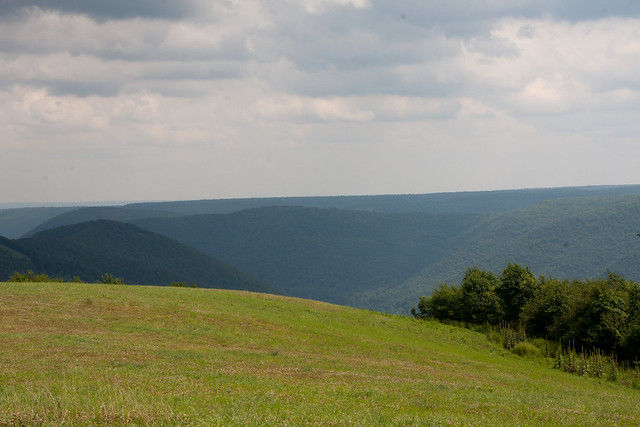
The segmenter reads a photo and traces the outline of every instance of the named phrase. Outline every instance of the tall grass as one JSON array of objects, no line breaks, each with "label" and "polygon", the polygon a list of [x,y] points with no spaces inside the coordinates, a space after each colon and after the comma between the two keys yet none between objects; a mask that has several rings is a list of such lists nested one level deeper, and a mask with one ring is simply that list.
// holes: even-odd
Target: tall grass
[{"label": "tall grass", "polygon": [[562,371],[572,373],[576,375],[597,378],[602,378],[612,382],[617,382],[619,379],[620,366],[614,356],[607,355],[596,349],[589,351],[582,350],[578,352],[570,346],[563,348],[561,343],[555,359],[554,369],[558,369]]},{"label": "tall grass", "polygon": [[[500,344],[506,349],[520,356],[541,356],[548,360],[554,358],[553,368],[579,376],[602,379],[611,382],[619,383],[640,390],[640,361],[631,362],[625,361],[619,362],[614,355],[609,355],[598,349],[587,350],[583,349],[579,351],[571,344],[563,346],[561,342],[555,343],[545,339],[537,338],[530,340],[523,329],[516,330],[505,324],[495,326],[486,324],[480,328],[487,336],[489,340]],[[474,325],[474,329],[479,330],[478,325]]]}]

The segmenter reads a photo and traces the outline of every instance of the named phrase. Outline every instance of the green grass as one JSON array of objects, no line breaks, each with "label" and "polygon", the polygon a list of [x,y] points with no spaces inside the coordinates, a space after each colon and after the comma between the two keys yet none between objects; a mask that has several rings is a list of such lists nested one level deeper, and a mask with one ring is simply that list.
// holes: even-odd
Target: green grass
[{"label": "green grass", "polygon": [[538,424],[542,423],[615,424],[640,424],[640,392],[619,385],[555,371],[539,360],[518,357],[488,341],[484,335],[452,326],[304,300],[243,292],[200,289],[101,285],[0,283],[0,423],[35,424],[137,423],[142,424],[299,424],[303,423],[408,424]]}]

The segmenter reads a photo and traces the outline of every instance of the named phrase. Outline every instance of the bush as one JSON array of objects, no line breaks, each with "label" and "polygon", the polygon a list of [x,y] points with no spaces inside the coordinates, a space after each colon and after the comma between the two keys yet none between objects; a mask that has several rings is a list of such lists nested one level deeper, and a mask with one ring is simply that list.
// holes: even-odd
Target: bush
[{"label": "bush", "polygon": [[412,314],[416,317],[422,318],[433,317],[442,320],[446,319],[457,320],[461,320],[461,311],[460,306],[461,294],[459,288],[445,284],[441,284],[439,288],[433,291],[431,297],[421,297],[417,307],[412,310]]},{"label": "bush", "polygon": [[185,288],[187,287],[196,288],[198,287],[197,284],[193,284],[189,285],[185,282],[183,281],[173,281],[167,286],[174,287],[180,287]]},{"label": "bush", "polygon": [[11,282],[44,282],[59,281],[59,279],[50,279],[48,275],[44,274],[39,274],[35,273],[31,270],[29,270],[25,273],[14,272],[10,277],[8,281]]},{"label": "bush", "polygon": [[543,338],[537,337],[539,338],[534,338],[529,341],[539,349],[540,353],[547,357],[555,357],[558,347],[558,343],[554,341],[550,341]]},{"label": "bush", "polygon": [[105,273],[101,278],[101,283],[106,284],[111,284],[124,285],[124,282],[122,278],[116,277],[108,273]]},{"label": "bush", "polygon": [[519,356],[524,357],[531,357],[540,355],[540,350],[534,345],[528,342],[520,342],[513,347],[511,351]]}]

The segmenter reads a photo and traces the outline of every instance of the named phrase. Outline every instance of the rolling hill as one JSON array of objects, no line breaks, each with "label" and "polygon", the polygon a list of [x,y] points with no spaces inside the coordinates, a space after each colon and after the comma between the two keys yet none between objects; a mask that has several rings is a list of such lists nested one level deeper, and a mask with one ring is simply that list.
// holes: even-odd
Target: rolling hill
[{"label": "rolling hill", "polygon": [[457,282],[467,267],[474,265],[497,272],[510,262],[528,265],[538,274],[583,278],[601,275],[610,270],[635,280],[640,280],[640,241],[636,233],[640,232],[640,196],[594,196],[582,198],[549,200],[519,210],[485,216],[457,214],[441,215],[415,214],[391,214],[308,208],[266,208],[243,211],[234,214],[136,220],[138,226],[164,234],[218,258],[264,281],[279,284],[286,294],[405,314],[421,294],[427,294],[442,281]]},{"label": "rolling hill", "polygon": [[[518,209],[491,213],[463,213],[389,212],[284,206],[249,209],[227,214],[184,215],[170,209],[185,203],[188,211],[191,202],[129,206],[125,208],[83,208],[55,217],[39,228],[84,221],[98,217],[116,218],[178,241],[227,264],[263,282],[272,284],[288,295],[303,297],[397,313],[406,313],[421,294],[427,294],[442,281],[457,282],[470,265],[499,272],[509,261],[528,265],[538,274],[585,278],[611,270],[634,280],[640,280],[640,240],[636,235],[640,230],[640,196],[632,194],[639,186],[622,186],[492,192],[486,197],[509,198],[509,206],[531,203],[534,195],[548,199]],[[406,208],[407,196],[372,196],[391,201],[396,197],[400,209]],[[462,199],[481,195],[462,193],[450,197]],[[597,195],[575,198],[563,197],[575,193]],[[477,209],[488,201],[467,204]],[[220,201],[202,201],[203,206]],[[508,205],[502,202],[500,210]],[[317,201],[328,198],[311,198]]]},{"label": "rolling hill", "polygon": [[203,215],[172,218],[154,218],[131,221],[138,226],[170,237],[221,260],[268,283],[274,283],[288,295],[311,298],[357,306],[360,302],[358,293],[373,287],[401,283],[451,250],[449,246],[454,237],[478,222],[483,216],[468,214],[400,214],[293,207],[270,207],[246,210],[230,214]]},{"label": "rolling hill", "polygon": [[32,237],[16,240],[3,239],[0,243],[0,255],[11,261],[0,265],[0,278],[5,279],[15,270],[23,271],[28,268],[51,275],[68,278],[77,275],[86,280],[96,281],[106,272],[123,278],[128,283],[166,285],[173,281],[182,281],[204,287],[243,289],[259,291],[274,291],[273,287],[268,286],[207,255],[168,238],[139,228],[132,225],[113,221],[100,220],[52,229],[39,233]]},{"label": "rolling hill", "polygon": [[0,283],[0,366],[0,424],[30,425],[35,424],[238,425],[274,424],[441,425],[636,425],[640,423],[639,391],[618,384],[585,378],[551,369],[549,360],[520,358],[488,341],[482,334],[451,326],[310,301],[248,292],[111,285]]}]

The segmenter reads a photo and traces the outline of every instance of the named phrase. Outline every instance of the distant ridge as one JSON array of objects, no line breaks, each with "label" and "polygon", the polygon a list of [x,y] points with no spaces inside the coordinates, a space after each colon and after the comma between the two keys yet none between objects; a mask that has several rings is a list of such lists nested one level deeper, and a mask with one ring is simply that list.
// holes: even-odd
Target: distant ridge
[{"label": "distant ridge", "polygon": [[58,227],[63,226],[101,219],[125,222],[135,219],[141,218],[170,217],[180,215],[174,212],[149,209],[135,209],[111,206],[103,207],[85,207],[66,212],[49,219],[26,233],[22,237],[30,237],[42,231]]},{"label": "distant ridge", "polygon": [[133,203],[124,206],[130,208],[155,209],[185,214],[229,213],[250,208],[274,206],[295,206],[357,210],[373,210],[382,212],[473,213],[495,213],[518,209],[549,199],[581,197],[600,195],[640,195],[640,185],[625,185],[613,186],[598,186],[564,187],[482,191],[449,192],[418,194],[299,197],[246,198],[226,199],[210,199],[182,201]]},{"label": "distant ridge", "polygon": [[26,233],[43,223],[57,216],[77,209],[77,207],[27,207],[25,208],[20,208],[4,209],[0,210],[0,236],[11,238],[17,238],[21,237]]},{"label": "distant ridge", "polygon": [[[46,215],[40,222],[32,221],[30,229],[23,227],[3,234],[1,230],[12,230],[14,223],[2,221],[4,211],[0,210],[0,235],[7,237],[29,236],[49,228],[99,219],[104,219],[128,222],[135,219],[221,213],[231,213],[254,208],[280,206],[292,206],[371,211],[391,213],[457,213],[490,214],[519,209],[547,200],[604,195],[608,196],[623,195],[640,195],[640,185],[621,185],[619,186],[594,186],[460,192],[417,194],[342,196],[211,199],[184,201],[150,202],[131,203],[123,206],[81,207],[61,212],[61,215]],[[31,208],[35,209],[51,209],[49,208]]]}]

